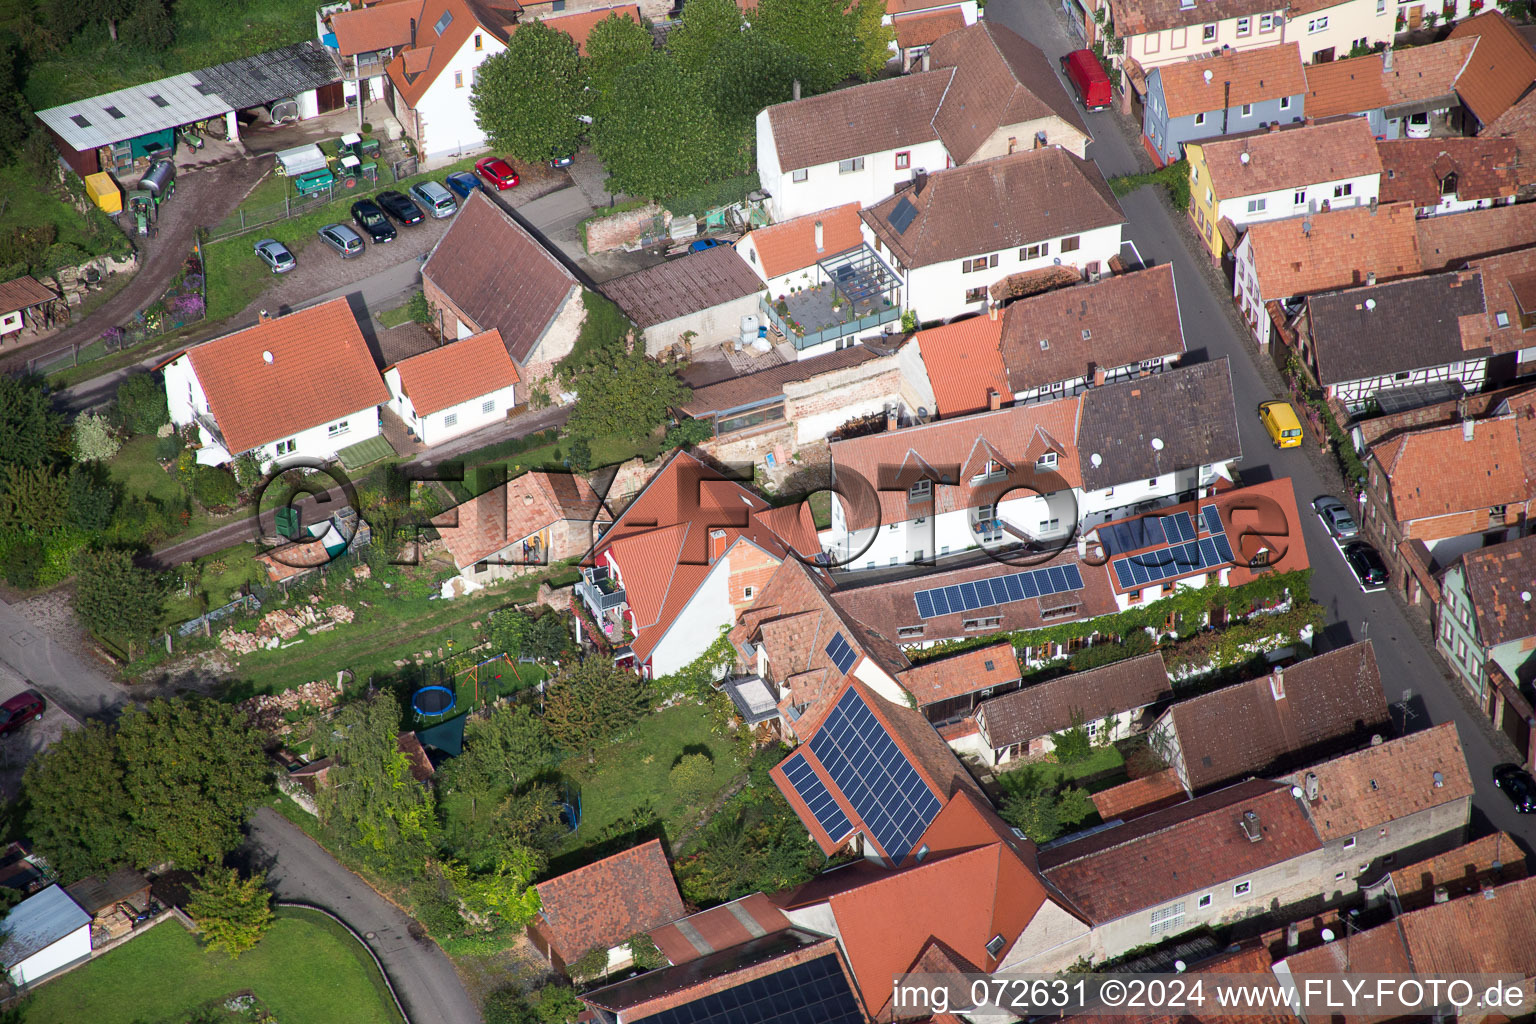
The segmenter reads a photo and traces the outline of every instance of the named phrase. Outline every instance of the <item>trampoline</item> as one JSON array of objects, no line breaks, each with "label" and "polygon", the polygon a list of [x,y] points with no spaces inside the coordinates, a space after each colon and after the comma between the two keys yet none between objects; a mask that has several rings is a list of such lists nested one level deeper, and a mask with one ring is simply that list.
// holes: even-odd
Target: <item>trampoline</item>
[{"label": "trampoline", "polygon": [[439,717],[453,710],[456,703],[456,696],[453,690],[441,685],[429,685],[420,689],[413,695],[412,706],[416,713],[428,717]]}]

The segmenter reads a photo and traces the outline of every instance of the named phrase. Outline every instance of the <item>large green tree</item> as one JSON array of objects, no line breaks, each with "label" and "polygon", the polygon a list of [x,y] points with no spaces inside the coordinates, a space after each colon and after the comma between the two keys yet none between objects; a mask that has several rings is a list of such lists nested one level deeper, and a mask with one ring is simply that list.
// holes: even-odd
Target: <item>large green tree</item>
[{"label": "large green tree", "polygon": [[895,40],[894,28],[883,23],[887,10],[886,0],[862,0],[851,10],[852,30],[856,46],[853,70],[860,78],[869,81],[880,75],[894,56],[890,46]]},{"label": "large green tree", "polygon": [[0,376],[0,439],[0,466],[13,465],[35,467],[59,457],[66,434],[65,418],[54,410],[42,379],[34,375],[26,377]]},{"label": "large green tree", "polygon": [[680,24],[669,33],[666,43],[668,52],[685,72],[696,74],[712,71],[720,65],[728,44],[744,33],[744,19],[736,0],[689,0],[684,8]]},{"label": "large green tree", "polygon": [[643,439],[669,416],[671,409],[686,403],[692,392],[671,369],[646,357],[642,344],[637,344],[633,352],[612,352],[575,376],[575,389],[579,399],[568,421],[568,428],[575,437],[589,439],[614,435],[636,440]]},{"label": "large green tree", "polygon": [[94,634],[123,642],[142,642],[155,635],[161,626],[164,600],[168,589],[160,574],[136,565],[131,551],[119,548],[86,549],[76,556],[75,611]]},{"label": "large green tree", "polygon": [[486,60],[481,66],[469,99],[478,123],[492,145],[521,160],[538,163],[574,153],[584,129],[585,74],[575,42],[569,34],[540,20],[520,23],[504,51]]},{"label": "large green tree", "polygon": [[861,54],[855,31],[855,19],[844,0],[760,0],[753,22],[753,30],[798,53],[804,58],[802,85],[808,93],[817,93],[829,90],[858,71]]},{"label": "large green tree", "polygon": [[1035,764],[1002,774],[999,781],[1003,794],[1000,816],[1011,825],[1021,830],[1035,843],[1044,843],[1056,838],[1096,813],[1090,794],[1084,789],[1064,785],[1061,779],[1052,772]]},{"label": "large green tree", "polygon": [[677,196],[745,172],[750,160],[750,132],[723,124],[710,99],[704,77],[687,73],[671,56],[656,54],[628,67],[619,75],[613,92],[597,108],[591,138],[609,173],[611,190],[654,199]]},{"label": "large green tree", "polygon": [[103,872],[126,861],[132,830],[123,766],[117,754],[115,728],[92,721],[82,729],[67,730],[25,768],[22,788],[27,801],[26,830],[35,848],[67,883],[89,874]]},{"label": "large green tree", "polygon": [[544,719],[553,738],[565,748],[590,755],[600,742],[641,719],[650,710],[651,694],[648,682],[632,671],[616,667],[602,658],[589,658],[577,664],[567,667],[550,681]]},{"label": "large green tree", "polygon": [[720,59],[704,73],[707,90],[721,123],[751,130],[758,112],[771,105],[788,101],[792,98],[794,82],[805,75],[806,61],[799,53],[757,32],[746,32],[722,41]]},{"label": "large green tree", "polygon": [[170,421],[166,394],[163,386],[152,373],[132,373],[120,383],[116,393],[117,407],[126,428],[131,434],[145,434],[154,433],[163,425]]},{"label": "large green tree", "polygon": [[524,784],[553,763],[555,747],[543,720],[533,715],[526,706],[497,708],[489,717],[471,721],[467,728],[463,754],[445,766],[444,775],[450,785],[482,793]]},{"label": "large green tree", "polygon": [[0,529],[27,532],[44,537],[64,524],[68,512],[68,488],[66,478],[51,467],[29,467],[14,464],[0,468]]},{"label": "large green tree", "polygon": [[235,870],[219,865],[212,865],[203,872],[187,906],[188,913],[198,925],[202,938],[209,949],[222,951],[232,959],[254,947],[275,922],[270,903],[270,893],[265,886],[265,875],[260,873],[243,880]]},{"label": "large green tree", "polygon": [[397,748],[400,708],[391,695],[381,694],[347,706],[337,717],[323,746],[334,762],[318,795],[322,821],[372,867],[398,877],[418,874],[433,848],[438,829],[432,794],[412,776],[410,759]]},{"label": "large green tree", "polygon": [[17,49],[9,40],[0,41],[0,162],[8,163],[19,155],[32,126],[30,109],[21,91],[23,80]]},{"label": "large green tree", "polygon": [[146,866],[166,859],[188,868],[215,861],[241,842],[240,828],[250,812],[267,794],[267,768],[257,737],[234,708],[202,697],[171,700],[157,699],[144,708],[130,707],[120,719],[117,741],[133,829],[127,848],[132,860]]},{"label": "large green tree", "polygon": [[650,31],[632,19],[615,14],[609,15],[592,27],[588,35],[585,46],[585,62],[589,85],[599,102],[612,95],[619,77],[626,68],[645,59],[655,53]]}]

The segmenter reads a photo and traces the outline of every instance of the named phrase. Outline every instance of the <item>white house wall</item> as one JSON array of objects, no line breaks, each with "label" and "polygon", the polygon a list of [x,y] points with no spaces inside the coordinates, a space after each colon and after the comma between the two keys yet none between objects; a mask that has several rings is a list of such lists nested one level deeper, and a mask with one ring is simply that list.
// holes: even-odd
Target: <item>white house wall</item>
[{"label": "white house wall", "polygon": [[[1392,43],[1395,36],[1396,0],[1347,0],[1347,2],[1305,14],[1298,14],[1288,20],[1285,28],[1284,41],[1298,43],[1303,63],[1313,63],[1315,57],[1324,57],[1331,47],[1333,59],[1345,59],[1358,41],[1369,48],[1379,42]],[[1437,2],[1435,11],[1441,10]]]},{"label": "white house wall", "polygon": [[[1124,482],[1113,487],[1093,491],[1081,490],[1077,492],[1080,524],[1097,525],[1120,517],[1137,504],[1149,501],[1169,504],[1180,494],[1210,486],[1217,475],[1211,465],[1163,473],[1157,477]],[[1084,450],[1091,451],[1091,440],[1084,440],[1081,444]]]},{"label": "white house wall", "polygon": [[741,317],[749,315],[759,315],[760,292],[754,293],[645,328],[644,332],[647,354],[655,357],[683,339],[684,334],[691,332],[694,336],[689,339],[695,351],[717,347],[723,342],[740,337]]},{"label": "white house wall", "polygon": [[1360,412],[1365,408],[1370,398],[1380,392],[1409,386],[1458,380],[1463,384],[1468,392],[1478,392],[1485,381],[1487,362],[1484,358],[1400,373],[1344,382],[1328,386],[1327,391],[1330,397],[1336,397],[1353,412]]},{"label": "white house wall", "polygon": [[[1336,211],[1369,204],[1379,199],[1379,173],[1372,174],[1224,199],[1217,206],[1217,218],[1227,217],[1239,230],[1253,223],[1294,217],[1329,210]],[[1345,186],[1351,194],[1335,198],[1335,190]],[[1263,208],[1249,213],[1249,203],[1261,203]],[[1195,187],[1209,189],[1209,183],[1197,183]]]},{"label": "white house wall", "polygon": [[1148,71],[1156,67],[1208,55],[1219,49],[1247,50],[1277,45],[1283,41],[1284,27],[1282,18],[1273,17],[1267,27],[1259,14],[1250,17],[1230,18],[1209,23],[1213,34],[1208,39],[1205,34],[1207,26],[1197,25],[1142,34],[1125,39],[1125,57],[1134,58]]},{"label": "white house wall", "polygon": [[25,986],[53,972],[89,957],[92,951],[89,925],[82,926],[26,959],[10,967],[11,978],[19,986]]},{"label": "white house wall", "polygon": [[[421,129],[420,145],[425,157],[455,155],[483,147],[487,138],[477,123],[470,101],[475,69],[489,57],[503,51],[505,47],[488,31],[477,29],[482,38],[483,50],[475,51],[473,34],[465,40],[459,51],[440,72],[408,116],[419,116]],[[454,87],[455,72],[461,75],[462,86]],[[422,26],[419,32],[430,33],[430,26]]]},{"label": "white house wall", "polygon": [[[383,375],[392,395],[392,405],[396,412],[427,446],[434,445],[502,420],[515,404],[515,386],[504,387],[423,417],[417,414],[409,397],[403,391],[398,370],[392,367]],[[487,402],[492,403],[489,411],[485,407]],[[448,421],[451,416],[453,420],[451,426]]]},{"label": "white house wall", "polygon": [[658,677],[678,671],[695,660],[719,637],[721,629],[735,622],[729,586],[729,556],[719,560],[674,620],[664,637],[653,649],[650,660],[652,677]]},{"label": "white house wall", "polygon": [[1516,197],[1511,196],[1500,199],[1487,198],[1481,199],[1462,199],[1457,195],[1442,196],[1441,202],[1434,206],[1422,206],[1416,208],[1416,215],[1420,217],[1428,217],[1490,208],[1494,206],[1514,204]]},{"label": "white house wall", "polygon": [[[898,185],[909,181],[918,169],[937,172],[948,166],[948,154],[941,142],[935,140],[919,143],[901,150],[890,150],[860,155],[864,160],[864,169],[842,173],[836,161],[805,168],[780,168],[768,111],[764,110],[757,117],[757,146],[760,180],[770,197],[766,205],[777,222],[854,202],[869,206],[891,195]],[[896,168],[896,155],[899,151],[910,154],[908,167]],[[792,179],[795,170],[806,170],[806,180],[797,182]]]}]

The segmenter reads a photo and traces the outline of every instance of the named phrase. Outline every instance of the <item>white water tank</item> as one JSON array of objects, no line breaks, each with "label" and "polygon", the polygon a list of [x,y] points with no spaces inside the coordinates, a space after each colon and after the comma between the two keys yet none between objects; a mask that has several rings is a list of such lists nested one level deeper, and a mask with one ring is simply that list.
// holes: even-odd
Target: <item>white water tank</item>
[{"label": "white water tank", "polygon": [[751,314],[740,317],[740,341],[743,346],[752,346],[757,342],[759,335],[760,321],[758,316]]}]

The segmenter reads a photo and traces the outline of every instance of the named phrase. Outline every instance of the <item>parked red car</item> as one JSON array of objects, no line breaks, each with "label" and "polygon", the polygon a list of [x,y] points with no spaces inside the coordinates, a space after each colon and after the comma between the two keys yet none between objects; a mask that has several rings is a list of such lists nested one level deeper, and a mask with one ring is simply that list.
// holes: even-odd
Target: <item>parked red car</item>
[{"label": "parked red car", "polygon": [[1084,107],[1091,112],[1108,108],[1112,101],[1112,89],[1110,80],[1099,60],[1091,50],[1082,49],[1069,53],[1061,58],[1062,69],[1073,84]]},{"label": "parked red car", "polygon": [[46,707],[45,699],[37,691],[27,690],[0,704],[0,734],[7,734],[20,728],[28,722],[41,719]]},{"label": "parked red car", "polygon": [[519,176],[512,167],[505,159],[498,157],[488,157],[482,159],[475,164],[475,171],[485,180],[499,190],[506,190],[519,185]]}]

